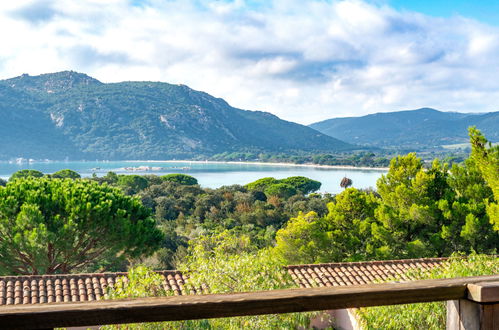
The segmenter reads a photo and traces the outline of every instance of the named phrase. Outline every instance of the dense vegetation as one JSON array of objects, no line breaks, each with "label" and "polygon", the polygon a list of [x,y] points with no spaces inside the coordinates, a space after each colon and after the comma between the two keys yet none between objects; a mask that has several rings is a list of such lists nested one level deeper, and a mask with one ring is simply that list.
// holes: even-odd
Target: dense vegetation
[{"label": "dense vegetation", "polygon": [[[402,305],[396,305],[379,307],[363,308],[358,313],[364,326],[368,329],[446,329],[446,302],[434,302],[428,303]],[[416,269],[411,272],[410,276],[415,279],[431,279],[486,275],[493,275],[499,273],[499,259],[494,256],[477,255],[473,254],[466,258],[457,255],[452,257],[448,264],[444,267],[437,267],[428,272],[424,272]],[[401,278],[390,279],[398,282]]]},{"label": "dense vegetation", "polygon": [[13,157],[63,159],[67,157],[74,159],[163,159],[205,157],[228,151],[269,152],[319,151],[330,152],[353,149],[350,145],[305,126],[285,121],[269,113],[236,109],[223,100],[191,89],[186,86],[155,82],[129,82],[105,84],[85,75],[74,72],[61,72],[36,76],[23,75],[15,78],[0,81],[0,128],[2,143],[0,159],[8,159]]},{"label": "dense vegetation", "polygon": [[428,108],[418,109],[418,110],[371,114],[359,117],[337,118],[327,120],[312,124],[311,127],[323,133],[350,143],[368,146],[392,149],[419,151],[438,148],[450,145],[469,143],[465,130],[471,125],[475,125],[492,141],[499,142],[499,112],[481,113],[477,114],[471,113],[443,112]]},{"label": "dense vegetation", "polygon": [[390,160],[386,152],[372,152],[360,151],[358,152],[337,152],[333,154],[329,153],[267,153],[245,152],[226,152],[209,157],[210,160],[221,161],[253,161],[266,162],[283,163],[306,164],[331,165],[351,166],[362,167],[388,167]]},{"label": "dense vegetation", "polygon": [[455,165],[450,169],[436,161],[429,170],[423,169],[421,161],[413,154],[392,159],[388,174],[379,179],[376,192],[360,191],[354,188],[349,188],[335,197],[335,201],[328,205],[329,213],[322,217],[313,212],[303,213],[292,219],[276,235],[276,250],[290,263],[308,263],[346,260],[350,261],[378,259],[447,256],[456,251],[491,253],[499,246],[499,232],[494,229],[493,223],[496,212],[489,202],[494,199],[492,191],[472,159],[461,165]]},{"label": "dense vegetation", "polygon": [[86,180],[39,178],[35,177],[17,178],[15,174],[12,180],[0,190],[0,274],[47,274],[80,271],[86,267],[94,268],[104,263],[149,254],[157,249],[162,239],[162,234],[155,226],[155,222],[150,216],[150,211],[142,205],[138,199],[126,196],[117,189]]},{"label": "dense vegetation", "polygon": [[[376,191],[347,188],[336,196],[316,194],[321,183],[301,176],[283,179],[263,178],[244,186],[235,185],[212,189],[201,188],[193,177],[181,174],[162,176],[117,175],[111,172],[100,178],[79,179],[72,171],[65,170],[48,176],[40,172],[24,171],[15,173],[4,188],[0,183],[0,263],[2,272],[12,274],[77,271],[125,270],[128,266],[142,264],[154,269],[177,268],[189,273],[191,287],[198,288],[203,282],[213,292],[227,292],[287,287],[292,283],[280,266],[287,264],[448,256],[458,252],[468,255],[474,253],[495,254],[499,245],[498,203],[499,146],[492,146],[478,130],[471,128],[470,133],[472,153],[465,162],[451,166],[436,160],[428,167],[413,153],[391,159],[389,172],[378,180]],[[309,315],[291,314],[278,316],[238,318],[168,324],[173,327],[236,328],[255,324],[260,328],[291,327],[306,324]],[[154,278],[146,279],[149,270],[139,269],[135,280],[128,286],[117,287],[114,296],[147,295],[152,291],[161,294],[155,287]],[[468,266],[486,272],[497,271],[497,263],[489,264],[481,258],[469,259],[473,264],[457,266],[430,276],[453,276]],[[442,319],[440,314],[433,314],[424,320],[414,313],[414,324],[437,324]],[[383,322],[383,311],[364,314],[371,324],[392,324]],[[106,240],[97,240],[95,249],[73,253],[73,248],[102,237]],[[60,259],[50,259],[51,248]],[[401,328],[399,320],[392,328]]]},{"label": "dense vegetation", "polygon": [[[82,179],[75,182],[97,181],[103,188],[109,185],[118,187],[126,194],[138,197],[144,206],[151,209],[158,229],[162,231],[164,238],[159,249],[150,257],[117,262],[103,262],[92,265],[113,270],[123,270],[126,264],[141,262],[155,268],[175,268],[187,255],[188,241],[204,235],[216,235],[225,231],[235,235],[245,235],[256,249],[274,247],[274,252],[287,263],[304,263],[402,258],[447,256],[457,251],[464,252],[493,253],[499,244],[499,235],[497,223],[497,169],[498,147],[488,147],[485,139],[477,130],[472,129],[473,154],[463,163],[450,167],[435,160],[430,168],[425,168],[423,162],[412,153],[392,159],[389,172],[378,181],[376,191],[348,188],[336,196],[315,194],[320,187],[319,182],[302,177],[294,177],[283,179],[263,178],[244,186],[234,185],[213,189],[201,188],[195,179],[187,175],[179,174],[161,176],[117,175],[111,172],[100,178]],[[12,175],[11,188],[0,190],[5,194],[13,194],[14,183],[20,178],[41,177],[42,173],[25,169]],[[77,174],[67,169],[51,175],[51,177],[77,178]]]}]

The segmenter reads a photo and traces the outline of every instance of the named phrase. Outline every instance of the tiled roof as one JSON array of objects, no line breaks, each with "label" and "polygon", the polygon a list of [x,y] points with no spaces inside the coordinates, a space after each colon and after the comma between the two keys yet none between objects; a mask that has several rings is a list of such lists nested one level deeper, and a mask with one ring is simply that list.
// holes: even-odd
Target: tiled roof
[{"label": "tiled roof", "polygon": [[421,259],[412,259],[381,261],[351,262],[318,264],[298,265],[286,266],[289,273],[297,285],[303,288],[331,286],[344,286],[366,284],[398,278],[402,280],[412,280],[407,276],[407,271],[411,269],[420,269],[427,270],[440,265],[448,259],[446,258],[425,258]]},{"label": "tiled roof", "polygon": [[[0,305],[49,303],[56,302],[67,302],[90,301],[107,298],[107,288],[114,285],[118,277],[127,276],[127,272],[112,273],[74,274],[48,275],[11,276],[0,277]],[[287,266],[288,271],[297,285],[303,288],[327,286],[339,286],[365,284],[390,279],[396,276],[404,280],[410,280],[405,273],[410,269],[430,269],[443,263],[448,258],[433,258],[429,259],[417,259],[382,261],[333,263],[323,264],[297,265]],[[183,295],[187,294],[184,288],[186,277],[179,271],[155,271],[164,277],[163,286],[165,290],[172,291],[176,295]]]},{"label": "tiled roof", "polygon": [[[114,285],[118,277],[128,275],[124,272],[118,273],[69,274],[57,275],[40,275],[18,276],[6,276],[0,277],[0,305],[25,304],[32,304],[58,302],[67,302],[90,301],[107,298],[107,288]],[[176,295],[180,295],[185,294],[184,287],[185,279],[180,271],[158,271],[156,272],[164,276],[163,286],[165,290],[172,291]]]}]

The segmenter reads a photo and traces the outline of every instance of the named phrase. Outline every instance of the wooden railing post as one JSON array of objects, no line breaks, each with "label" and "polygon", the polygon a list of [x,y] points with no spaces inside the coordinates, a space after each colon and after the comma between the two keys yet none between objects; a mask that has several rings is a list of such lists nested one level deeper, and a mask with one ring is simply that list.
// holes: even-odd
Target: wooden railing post
[{"label": "wooden railing post", "polygon": [[468,284],[467,287],[468,290],[467,299],[454,300],[447,302],[447,330],[495,330],[499,329],[499,282],[481,282],[483,283]]}]

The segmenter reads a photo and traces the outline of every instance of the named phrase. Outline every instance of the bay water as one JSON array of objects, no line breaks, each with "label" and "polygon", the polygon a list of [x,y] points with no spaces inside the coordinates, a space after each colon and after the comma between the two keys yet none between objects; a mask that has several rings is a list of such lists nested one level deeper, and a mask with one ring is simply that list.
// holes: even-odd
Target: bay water
[{"label": "bay water", "polygon": [[360,188],[375,188],[377,179],[387,172],[386,169],[375,169],[339,168],[323,166],[307,166],[287,164],[218,162],[196,162],[184,161],[180,162],[164,161],[73,161],[64,162],[48,161],[46,162],[26,162],[22,163],[10,162],[0,163],[0,178],[7,179],[15,172],[22,169],[35,169],[47,174],[64,169],[70,169],[79,173],[82,177],[99,176],[104,176],[107,172],[112,171],[118,174],[149,174],[162,175],[174,173],[181,173],[194,176],[202,187],[217,188],[226,185],[238,184],[243,185],[264,177],[272,177],[280,179],[292,176],[304,176],[322,183],[320,191],[336,194],[343,190],[340,186],[341,179],[345,176],[353,180],[353,187]]}]

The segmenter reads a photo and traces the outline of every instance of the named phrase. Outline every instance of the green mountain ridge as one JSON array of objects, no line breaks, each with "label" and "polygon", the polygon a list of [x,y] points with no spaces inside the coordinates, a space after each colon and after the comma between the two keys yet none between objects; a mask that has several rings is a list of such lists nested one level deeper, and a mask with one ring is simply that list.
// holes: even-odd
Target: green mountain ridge
[{"label": "green mountain ridge", "polygon": [[469,126],[476,126],[493,142],[499,142],[499,112],[479,113],[444,112],[429,108],[384,113],[379,113],[358,117],[334,118],[315,123],[308,126],[325,134],[350,143],[373,147],[386,148],[408,149],[417,150],[454,144],[467,143],[469,139],[467,130]]},{"label": "green mountain ridge", "polygon": [[319,152],[332,152],[349,150],[355,147],[302,125],[282,120],[272,114],[260,111],[243,110],[232,107],[224,100],[182,85],[175,85],[159,82],[138,82],[102,83],[87,75],[71,71],[33,76],[25,75],[0,81],[0,101],[1,137],[4,142],[0,148],[0,160],[16,157],[62,159],[68,157],[72,159],[158,159],[191,158],[197,156],[206,156],[228,151],[292,152],[296,151]]}]

